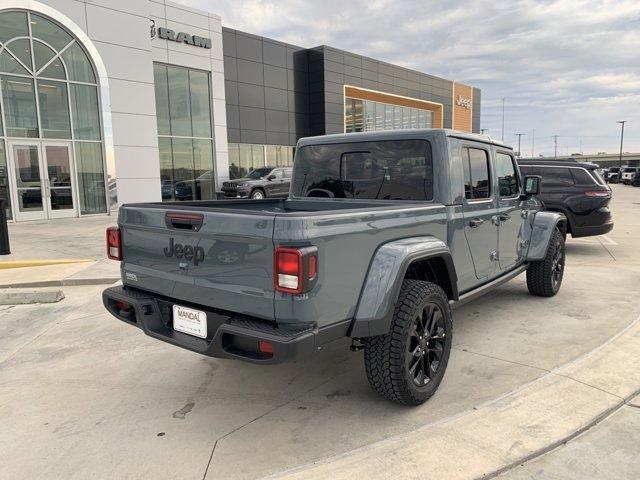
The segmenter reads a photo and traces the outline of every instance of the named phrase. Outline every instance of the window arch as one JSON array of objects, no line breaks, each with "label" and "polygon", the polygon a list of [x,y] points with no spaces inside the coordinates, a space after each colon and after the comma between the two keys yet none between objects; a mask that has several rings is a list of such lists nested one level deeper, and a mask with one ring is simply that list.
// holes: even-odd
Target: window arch
[{"label": "window arch", "polygon": [[66,140],[73,141],[73,146],[81,214],[106,212],[105,181],[103,155],[103,144],[97,75],[91,59],[79,41],[63,26],[39,13],[25,10],[0,10],[0,137]]}]

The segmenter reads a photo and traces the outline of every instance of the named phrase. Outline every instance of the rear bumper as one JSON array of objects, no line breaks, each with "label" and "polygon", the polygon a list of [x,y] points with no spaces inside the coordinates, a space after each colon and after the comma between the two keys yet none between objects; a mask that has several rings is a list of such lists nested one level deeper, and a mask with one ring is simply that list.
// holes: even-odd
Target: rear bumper
[{"label": "rear bumper", "polygon": [[576,227],[572,227],[572,232],[571,234],[572,238],[577,238],[589,236],[593,236],[602,235],[610,232],[613,228],[613,220],[612,222],[600,225],[592,226]]},{"label": "rear bumper", "polygon": [[[296,325],[288,328],[276,326],[266,321],[229,314],[221,314],[197,305],[193,307],[206,311],[208,338],[200,338],[174,331],[172,321],[172,304],[170,300],[153,296],[152,294],[122,286],[107,288],[103,293],[103,302],[106,309],[119,320],[142,329],[147,335],[157,339],[207,356],[223,358],[233,358],[263,364],[282,363],[314,352],[319,349],[321,344],[346,335],[350,322],[341,322],[325,329],[319,330],[310,325]],[[273,353],[268,354],[258,351],[259,341],[269,342],[273,347]],[[126,311],[121,309],[117,302],[130,306]]]}]

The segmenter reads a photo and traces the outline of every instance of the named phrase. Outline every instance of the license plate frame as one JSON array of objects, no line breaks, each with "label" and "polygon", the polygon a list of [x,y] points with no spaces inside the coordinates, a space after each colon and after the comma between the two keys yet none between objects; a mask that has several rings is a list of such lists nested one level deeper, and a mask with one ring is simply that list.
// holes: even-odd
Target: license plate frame
[{"label": "license plate frame", "polygon": [[187,307],[181,305],[173,304],[173,327],[174,331],[184,333],[199,338],[207,338],[207,316],[206,312]]}]

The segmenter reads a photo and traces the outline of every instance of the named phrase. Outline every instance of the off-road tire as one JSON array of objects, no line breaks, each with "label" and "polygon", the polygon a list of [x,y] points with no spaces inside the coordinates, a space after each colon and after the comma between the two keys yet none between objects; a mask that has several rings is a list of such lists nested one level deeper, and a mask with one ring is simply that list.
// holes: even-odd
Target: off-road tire
[{"label": "off-road tire", "polygon": [[[435,393],[444,375],[450,354],[452,337],[452,317],[448,299],[442,288],[430,282],[404,279],[394,311],[389,333],[382,335],[363,339],[365,368],[370,386],[380,395],[390,400],[406,405],[421,405]],[[437,368],[425,385],[418,385],[410,372],[411,361],[417,359],[410,351],[417,340],[414,329],[420,313],[431,306],[442,314],[437,321],[439,326],[438,336],[434,335],[430,345],[435,345],[436,339],[440,348],[429,350],[428,344],[423,354],[426,358],[426,362],[438,352],[440,352]],[[427,368],[423,362],[421,369],[431,368],[431,363]]]},{"label": "off-road tire", "polygon": [[252,191],[250,197],[252,199],[262,199],[266,198],[266,194],[265,193],[263,190],[258,188]]},{"label": "off-road tire", "polygon": [[565,262],[565,239],[560,230],[555,228],[549,243],[545,257],[541,260],[533,262],[528,266],[526,278],[528,290],[531,295],[546,297],[551,297],[557,294],[560,288],[563,278]]}]

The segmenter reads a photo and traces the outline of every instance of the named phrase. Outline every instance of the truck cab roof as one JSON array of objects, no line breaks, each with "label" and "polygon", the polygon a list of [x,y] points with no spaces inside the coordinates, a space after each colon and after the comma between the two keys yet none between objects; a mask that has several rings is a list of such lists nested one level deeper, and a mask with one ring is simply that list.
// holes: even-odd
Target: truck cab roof
[{"label": "truck cab roof", "polygon": [[309,137],[302,138],[298,141],[297,148],[309,145],[329,144],[338,143],[348,143],[364,141],[380,141],[400,139],[421,138],[443,138],[450,137],[484,143],[497,146],[511,150],[514,150],[510,145],[486,135],[456,131],[456,130],[441,128],[432,128],[428,129],[409,129],[368,132],[360,132]]},{"label": "truck cab roof", "polygon": [[541,166],[551,166],[574,167],[583,168],[591,170],[601,168],[597,164],[589,162],[581,162],[568,160],[558,161],[560,160],[542,159],[538,160],[532,159],[527,159],[525,160],[518,160],[518,164],[524,166],[530,166],[534,165]]}]

